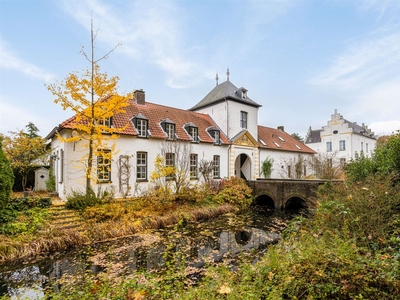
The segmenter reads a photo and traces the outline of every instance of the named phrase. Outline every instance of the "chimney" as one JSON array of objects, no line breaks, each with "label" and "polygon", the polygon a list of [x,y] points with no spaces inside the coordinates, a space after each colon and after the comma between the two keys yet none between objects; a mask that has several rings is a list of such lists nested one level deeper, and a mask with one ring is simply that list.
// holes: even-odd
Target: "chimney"
[{"label": "chimney", "polygon": [[135,101],[136,103],[141,105],[145,105],[145,91],[144,93],[143,89],[139,89],[141,90],[135,90],[134,93]]},{"label": "chimney", "polygon": [[284,132],[284,126],[278,126],[277,129],[283,132]]}]

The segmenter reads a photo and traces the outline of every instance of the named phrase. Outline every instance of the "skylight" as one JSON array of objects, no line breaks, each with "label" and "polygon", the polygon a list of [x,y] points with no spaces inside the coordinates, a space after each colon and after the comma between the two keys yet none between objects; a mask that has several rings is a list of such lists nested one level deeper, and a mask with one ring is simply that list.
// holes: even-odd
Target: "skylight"
[{"label": "skylight", "polygon": [[300,151],[301,149],[301,147],[296,144],[295,143],[296,149],[297,147]]},{"label": "skylight", "polygon": [[281,141],[285,142],[285,141],[282,137],[278,135],[278,137]]},{"label": "skylight", "polygon": [[272,142],[279,148],[281,148],[281,146],[276,142]]},{"label": "skylight", "polygon": [[266,146],[266,143],[261,139],[259,139],[259,140],[262,145]]}]

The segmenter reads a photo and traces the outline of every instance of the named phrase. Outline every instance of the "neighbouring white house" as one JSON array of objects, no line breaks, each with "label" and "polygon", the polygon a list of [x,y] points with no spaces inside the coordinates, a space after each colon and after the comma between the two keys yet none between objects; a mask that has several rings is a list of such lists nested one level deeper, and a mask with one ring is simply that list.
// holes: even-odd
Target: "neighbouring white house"
[{"label": "neighbouring white house", "polygon": [[356,153],[361,154],[361,152],[367,157],[371,156],[375,148],[377,138],[365,124],[359,125],[355,122],[351,122],[343,118],[343,116],[336,111],[331,116],[331,120],[328,121],[326,126],[323,126],[322,129],[315,130],[309,129],[305,139],[305,144],[318,153],[326,155],[339,161],[341,165],[343,165],[355,158]]},{"label": "neighbouring white house", "polygon": [[[228,72],[228,80],[215,86],[198,104],[188,110],[155,104],[147,101],[143,90],[136,90],[125,112],[114,115],[108,122],[110,127],[125,128],[114,142],[118,153],[110,160],[98,157],[95,163],[97,167],[97,181],[93,188],[102,187],[106,188],[113,186],[117,197],[124,195],[135,195],[147,189],[150,182],[150,175],[154,170],[154,162],[158,154],[163,154],[167,165],[174,165],[178,154],[164,151],[166,141],[187,142],[190,146],[189,160],[190,179],[194,184],[202,180],[198,168],[200,160],[214,161],[213,178],[218,179],[234,176],[249,180],[254,180],[260,177],[262,163],[266,158],[273,159],[272,178],[289,178],[300,177],[287,163],[296,161],[301,157],[312,157],[316,152],[283,131],[283,127],[276,129],[258,125],[258,111],[261,105],[250,99],[245,88],[238,88],[230,82]],[[74,190],[83,190],[85,181],[84,170],[80,165],[81,159],[87,150],[82,145],[83,141],[68,143],[61,142],[57,137],[57,133],[64,137],[71,137],[75,129],[74,125],[75,117],[72,117],[53,129],[47,137],[52,144],[53,170],[57,184],[57,191],[63,200]],[[310,171],[305,167],[301,171],[301,176],[307,175]]]}]

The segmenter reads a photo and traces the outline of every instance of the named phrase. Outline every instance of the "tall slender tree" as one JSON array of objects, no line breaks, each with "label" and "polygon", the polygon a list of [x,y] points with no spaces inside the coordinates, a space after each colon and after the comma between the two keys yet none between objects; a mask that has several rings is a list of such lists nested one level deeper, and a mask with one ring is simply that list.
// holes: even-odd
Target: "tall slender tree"
[{"label": "tall slender tree", "polygon": [[[90,193],[92,180],[96,180],[97,169],[93,169],[94,158],[100,156],[109,161],[115,149],[115,143],[107,142],[116,139],[124,127],[121,128],[110,126],[111,120],[114,115],[126,111],[124,110],[129,104],[129,99],[132,98],[132,94],[119,95],[117,91],[117,85],[119,78],[118,76],[108,77],[107,73],[101,73],[98,62],[108,57],[111,52],[113,52],[118,45],[105,55],[97,59],[95,57],[95,42],[97,34],[93,28],[93,19],[91,22],[91,51],[88,55],[82,47],[81,53],[89,63],[89,67],[81,74],[77,73],[71,73],[60,83],[51,84],[46,87],[56,98],[54,102],[61,105],[64,110],[69,109],[75,113],[75,117],[73,122],[74,132],[73,136],[69,138],[65,138],[58,134],[58,138],[64,142],[70,142],[85,141],[84,146],[86,149],[82,161],[84,166],[86,195]],[[106,147],[110,151],[104,151]]]}]

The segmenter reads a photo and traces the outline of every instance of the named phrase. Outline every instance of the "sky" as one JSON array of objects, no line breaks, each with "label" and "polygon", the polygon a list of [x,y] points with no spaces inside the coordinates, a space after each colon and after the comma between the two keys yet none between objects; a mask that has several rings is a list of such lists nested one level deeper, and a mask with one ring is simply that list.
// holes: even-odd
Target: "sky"
[{"label": "sky", "polygon": [[216,73],[220,83],[227,79],[226,72],[229,67],[231,82],[238,87],[246,87],[250,98],[260,104],[258,124],[269,127],[284,126],[286,132],[305,136],[309,128],[318,129],[327,124],[336,109],[347,120],[367,125],[378,135],[390,134],[400,128],[400,0],[131,0],[62,0],[0,0],[0,133],[23,130],[30,121],[40,129],[39,134],[45,137],[51,130],[73,114],[54,102],[54,96],[47,90],[46,85],[62,82],[71,72],[83,72],[90,65],[80,53],[82,49],[89,52],[91,18],[97,33],[95,54],[98,59],[117,46],[107,59],[99,62],[101,70],[111,76],[118,76],[120,94],[143,88],[148,102],[185,109],[191,108],[201,100],[216,86]]}]

